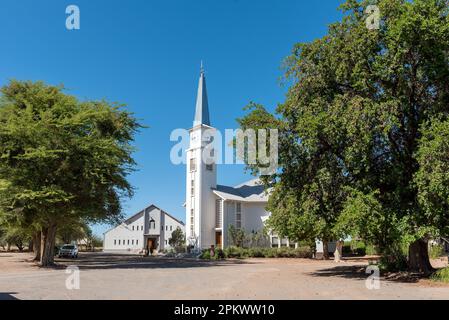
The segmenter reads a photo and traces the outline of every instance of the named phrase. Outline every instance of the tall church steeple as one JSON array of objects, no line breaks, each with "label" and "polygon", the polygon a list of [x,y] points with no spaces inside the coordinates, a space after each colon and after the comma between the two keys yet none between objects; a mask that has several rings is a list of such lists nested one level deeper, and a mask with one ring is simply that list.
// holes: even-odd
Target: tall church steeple
[{"label": "tall church steeple", "polygon": [[194,246],[197,249],[205,249],[216,243],[215,233],[217,228],[215,218],[216,199],[212,190],[217,187],[217,172],[211,149],[210,148],[215,136],[216,129],[212,128],[210,124],[207,92],[203,66],[201,64],[201,68],[197,99],[194,122],[194,126],[190,131],[190,140],[189,147],[186,151],[186,216],[186,236],[188,245]]},{"label": "tall church steeple", "polygon": [[198,90],[196,105],[196,109],[194,121],[194,127],[202,124],[210,126],[209,110],[208,105],[208,99],[207,94],[205,74],[202,61],[201,66],[199,83]]}]

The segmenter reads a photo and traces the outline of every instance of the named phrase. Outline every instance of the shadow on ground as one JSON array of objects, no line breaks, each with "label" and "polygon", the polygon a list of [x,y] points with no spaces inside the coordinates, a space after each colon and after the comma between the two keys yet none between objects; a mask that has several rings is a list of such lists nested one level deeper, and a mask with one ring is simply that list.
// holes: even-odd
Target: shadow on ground
[{"label": "shadow on ground", "polygon": [[0,300],[18,300],[17,298],[12,295],[14,294],[18,294],[16,293],[6,293],[0,292]]},{"label": "shadow on ground", "polygon": [[339,265],[331,268],[322,269],[308,274],[315,277],[337,277],[349,279],[358,279],[360,280],[365,279],[370,275],[365,273],[367,265],[353,265],[347,266],[343,265]]},{"label": "shadow on ground", "polygon": [[[331,268],[322,269],[308,274],[315,277],[338,277],[342,278],[351,279],[366,280],[372,273],[366,273],[367,265],[351,265],[347,266],[343,265],[339,265]],[[425,280],[429,279],[429,275],[425,275],[416,273],[404,272],[397,272],[395,273],[381,274],[381,280],[385,281],[401,283],[416,283],[421,280]]]},{"label": "shadow on ground", "polygon": [[76,266],[81,270],[96,270],[119,269],[154,269],[158,268],[165,269],[195,268],[200,267],[215,267],[236,265],[249,264],[253,264],[258,262],[243,260],[229,260],[215,261],[191,259],[184,259],[157,257],[145,257],[137,256],[99,253],[83,254],[77,259],[56,259],[57,269],[64,268],[68,266]]}]

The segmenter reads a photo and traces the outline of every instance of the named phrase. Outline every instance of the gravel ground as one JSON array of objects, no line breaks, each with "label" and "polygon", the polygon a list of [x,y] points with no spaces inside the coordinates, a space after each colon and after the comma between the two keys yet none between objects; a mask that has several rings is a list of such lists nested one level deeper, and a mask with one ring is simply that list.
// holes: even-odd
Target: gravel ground
[{"label": "gravel ground", "polygon": [[[319,261],[300,259],[265,259],[231,260],[217,262],[160,258],[147,258],[125,255],[97,253],[81,253],[79,260],[57,259],[60,268],[47,270],[39,268],[27,261],[31,256],[27,254],[9,253],[0,253],[0,299],[185,299],[378,299],[449,299],[449,285],[435,284],[427,280],[411,283],[381,280],[379,290],[370,290],[365,286],[368,275],[364,273],[369,262],[364,259],[350,259],[338,264],[331,261]],[[77,266],[80,271],[80,289],[67,290],[66,282],[73,283],[73,274],[67,274],[64,267],[71,265]]]}]

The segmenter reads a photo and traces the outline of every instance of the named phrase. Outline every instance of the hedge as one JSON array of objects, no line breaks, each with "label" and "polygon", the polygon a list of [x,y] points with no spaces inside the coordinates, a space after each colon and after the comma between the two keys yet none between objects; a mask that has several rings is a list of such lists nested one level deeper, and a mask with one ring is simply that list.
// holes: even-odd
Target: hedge
[{"label": "hedge", "polygon": [[305,247],[291,248],[287,247],[275,248],[249,248],[229,247],[221,251],[220,249],[215,251],[215,257],[210,257],[210,249],[203,250],[201,257],[201,259],[213,259],[226,258],[237,258],[241,259],[248,258],[312,258],[313,255],[310,247]]}]

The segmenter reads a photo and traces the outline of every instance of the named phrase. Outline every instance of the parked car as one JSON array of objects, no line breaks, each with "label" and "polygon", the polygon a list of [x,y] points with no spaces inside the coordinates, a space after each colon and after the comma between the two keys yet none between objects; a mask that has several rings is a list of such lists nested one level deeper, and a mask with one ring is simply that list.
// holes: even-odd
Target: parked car
[{"label": "parked car", "polygon": [[58,253],[58,257],[65,257],[67,256],[73,258],[77,258],[78,256],[78,249],[76,245],[70,244],[65,244],[60,248]]}]

